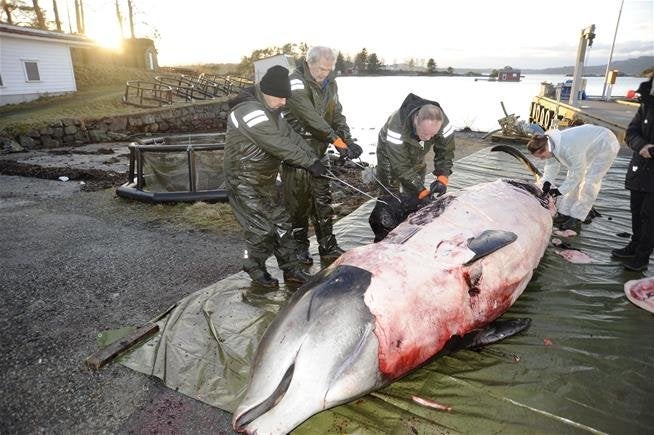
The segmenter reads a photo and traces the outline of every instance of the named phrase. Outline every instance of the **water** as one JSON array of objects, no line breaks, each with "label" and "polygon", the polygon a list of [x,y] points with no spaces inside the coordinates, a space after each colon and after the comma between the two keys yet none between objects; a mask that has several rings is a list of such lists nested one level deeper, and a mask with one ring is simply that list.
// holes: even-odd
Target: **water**
[{"label": "water", "polygon": [[[529,106],[533,97],[539,94],[541,82],[546,81],[555,84],[571,78],[561,75],[526,75],[521,82],[493,82],[477,80],[473,77],[420,77],[408,76],[364,77],[338,77],[339,95],[344,111],[353,134],[364,148],[364,154],[368,155],[376,149],[378,131],[393,111],[397,110],[408,93],[412,92],[424,98],[431,99],[439,102],[456,129],[469,128],[476,131],[490,131],[499,128],[498,119],[505,117],[499,102],[504,102],[507,113],[519,115],[521,119],[528,120]],[[623,96],[631,89],[635,90],[645,78],[629,77],[619,77],[612,91],[612,96]],[[604,77],[589,77],[587,80],[586,93],[591,96],[602,95]],[[374,155],[366,161],[374,162]]]}]

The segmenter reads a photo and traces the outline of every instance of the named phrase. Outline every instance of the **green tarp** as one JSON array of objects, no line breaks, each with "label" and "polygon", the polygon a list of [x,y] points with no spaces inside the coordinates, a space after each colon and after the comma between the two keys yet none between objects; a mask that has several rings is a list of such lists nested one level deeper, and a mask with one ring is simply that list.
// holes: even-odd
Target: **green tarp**
[{"label": "green tarp", "polygon": [[[307,420],[294,433],[400,433],[653,433],[654,423],[654,315],[631,304],[623,293],[623,282],[643,276],[623,271],[620,263],[610,258],[610,249],[626,244],[627,239],[616,234],[630,232],[628,194],[622,186],[629,156],[621,153],[606,178],[596,207],[602,215],[567,242],[591,256],[594,262],[582,265],[569,263],[555,253],[555,247],[548,248],[529,286],[504,317],[529,317],[533,321],[528,331],[479,351],[462,351],[436,360],[386,388],[342,406],[321,413]],[[240,272],[182,299],[173,310],[159,321],[161,333],[122,359],[123,364],[135,370],[161,378],[167,386],[189,396],[232,412],[247,383],[250,359],[265,328],[290,295],[292,289],[267,290],[251,287],[246,275]],[[532,179],[524,167],[508,155],[485,149],[456,162],[450,185],[451,192],[476,183],[505,178]],[[346,249],[372,242],[373,237],[366,220],[374,204],[370,201],[335,225],[339,242]],[[451,411],[438,411],[413,402],[413,395],[451,407]],[[267,263],[274,276],[281,278],[273,258]],[[317,261],[317,247],[313,243],[312,252]]]}]

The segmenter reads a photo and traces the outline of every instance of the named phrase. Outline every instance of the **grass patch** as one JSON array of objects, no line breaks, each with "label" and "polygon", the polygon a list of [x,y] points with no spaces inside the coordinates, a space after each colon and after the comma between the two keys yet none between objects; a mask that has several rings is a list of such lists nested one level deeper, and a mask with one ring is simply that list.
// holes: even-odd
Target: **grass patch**
[{"label": "grass patch", "polygon": [[104,117],[124,113],[136,113],[139,109],[122,103],[121,98],[124,92],[124,85],[112,85],[60,96],[44,97],[30,102],[12,105],[0,106],[0,129],[21,134],[26,129],[44,127],[55,121],[66,118],[75,118],[73,119]]},{"label": "grass patch", "polygon": [[192,204],[181,203],[172,205],[160,204],[153,206],[152,212],[158,219],[183,228],[218,233],[239,231],[240,227],[234,216],[230,206],[226,203],[220,203],[210,204],[203,202],[197,202]]},{"label": "grass patch", "polygon": [[[122,84],[99,87],[66,95],[41,98],[37,100],[21,104],[0,106],[0,131],[4,130],[12,135],[25,134],[28,130],[45,127],[58,120],[67,118],[78,119],[94,119],[113,116],[134,114],[161,110],[156,108],[140,108],[123,103],[122,98],[126,87]],[[216,98],[216,99],[191,103],[183,102],[177,102],[171,106],[165,106],[160,109],[165,109],[181,107],[188,105],[209,104],[222,101],[226,98]]]}]

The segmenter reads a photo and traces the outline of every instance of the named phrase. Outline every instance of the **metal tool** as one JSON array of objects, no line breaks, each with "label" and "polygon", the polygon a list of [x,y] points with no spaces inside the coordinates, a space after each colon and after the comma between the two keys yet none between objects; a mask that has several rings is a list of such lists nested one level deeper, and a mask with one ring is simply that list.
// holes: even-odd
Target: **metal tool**
[{"label": "metal tool", "polygon": [[332,171],[328,170],[326,174],[322,175],[325,178],[327,178],[331,180],[337,181],[369,198],[374,199],[384,204],[389,205],[388,203],[378,198],[374,197],[352,185],[341,179],[336,176]]},{"label": "metal tool", "polygon": [[[401,200],[391,191],[373,174],[371,174],[371,175],[376,182],[391,196],[396,200],[401,203]],[[365,170],[367,168],[361,164],[356,162],[352,159],[345,157],[346,160],[348,160],[360,168]]]}]

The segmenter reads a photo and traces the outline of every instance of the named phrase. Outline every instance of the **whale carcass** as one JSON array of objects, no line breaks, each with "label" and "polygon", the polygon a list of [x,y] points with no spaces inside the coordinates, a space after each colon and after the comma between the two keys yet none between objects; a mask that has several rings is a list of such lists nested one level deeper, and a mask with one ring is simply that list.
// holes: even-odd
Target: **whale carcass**
[{"label": "whale carcass", "polygon": [[551,233],[554,206],[534,184],[508,180],[499,180],[466,188],[455,195],[445,195],[412,214],[382,241],[350,250],[297,291],[267,329],[255,354],[247,390],[233,417],[234,430],[262,434],[288,432],[313,414],[356,398],[390,383],[447,349],[453,343],[483,343],[501,338],[503,331],[484,329],[507,310],[525,289],[547,246]]}]

